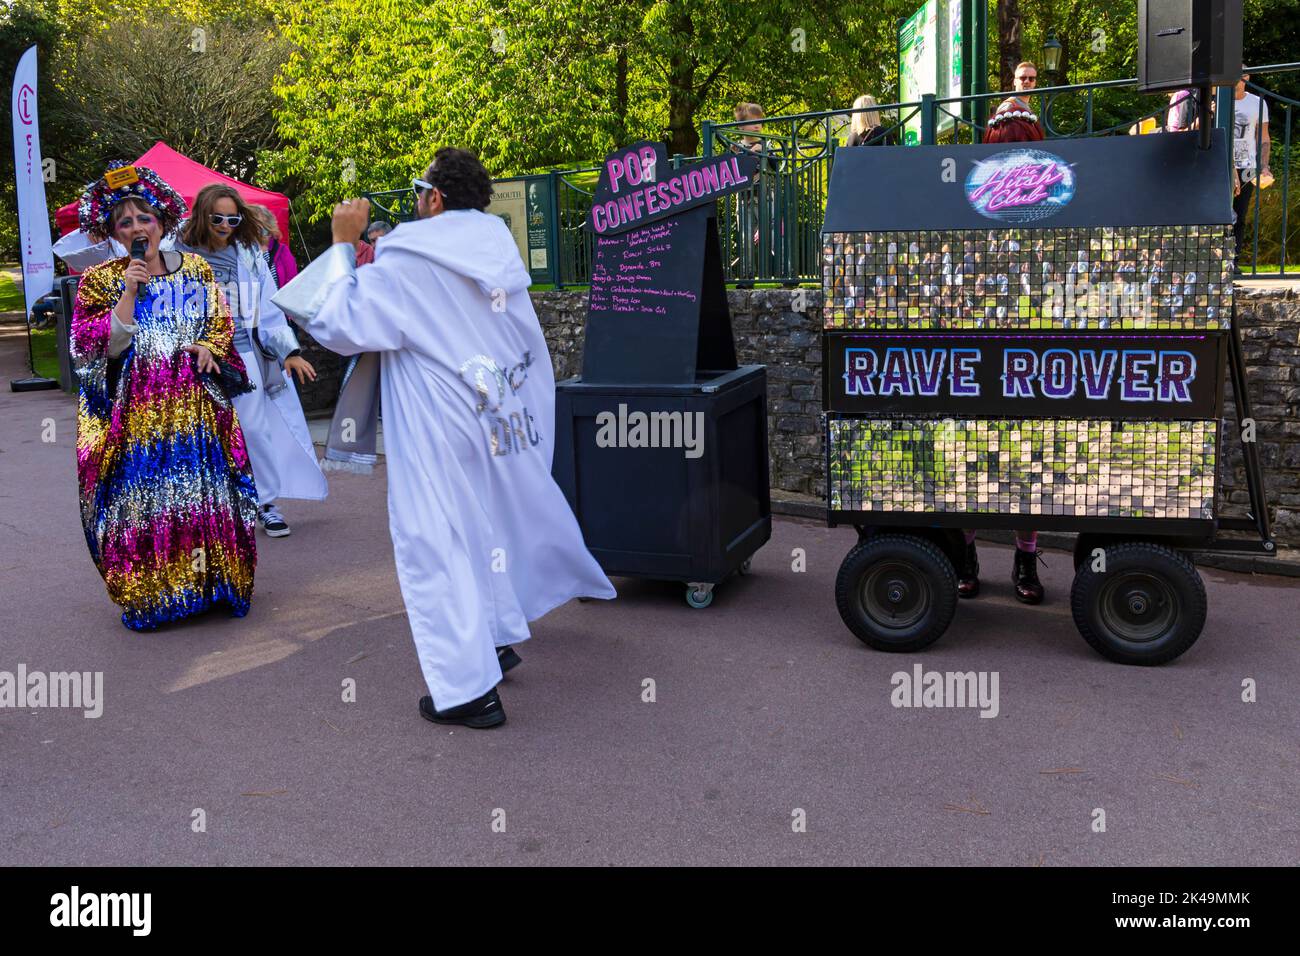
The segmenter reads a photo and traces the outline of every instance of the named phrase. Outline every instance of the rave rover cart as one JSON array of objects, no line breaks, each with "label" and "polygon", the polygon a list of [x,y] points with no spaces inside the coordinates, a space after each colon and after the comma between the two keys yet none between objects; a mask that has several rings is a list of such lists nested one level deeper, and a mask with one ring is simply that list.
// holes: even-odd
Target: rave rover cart
[{"label": "rave rover cart", "polygon": [[[937,641],[954,617],[963,529],[1026,529],[1077,532],[1071,606],[1076,626],[1091,646],[1111,660],[1134,664],[1163,664],[1190,648],[1206,622],[1206,593],[1191,556],[1197,550],[1273,552],[1256,445],[1241,442],[1251,509],[1245,519],[1216,515],[1225,372],[1231,374],[1238,436],[1253,437],[1243,358],[1233,303],[1233,245],[1226,136],[1217,130],[1200,148],[1195,133],[1009,144],[842,150],[835,159],[823,232],[824,380],[828,524],[855,524],[860,540],[843,561],[836,585],[837,606],[850,631],[874,649],[911,652]],[[1254,532],[1249,539],[1223,537],[1224,532]]]}]

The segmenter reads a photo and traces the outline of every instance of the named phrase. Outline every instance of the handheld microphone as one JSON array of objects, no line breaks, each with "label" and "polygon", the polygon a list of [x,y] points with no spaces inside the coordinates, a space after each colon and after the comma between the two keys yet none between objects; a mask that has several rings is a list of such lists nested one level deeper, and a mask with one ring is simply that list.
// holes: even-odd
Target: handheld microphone
[{"label": "handheld microphone", "polygon": [[148,247],[148,240],[144,237],[137,237],[132,243],[130,250],[130,259],[143,260]]}]

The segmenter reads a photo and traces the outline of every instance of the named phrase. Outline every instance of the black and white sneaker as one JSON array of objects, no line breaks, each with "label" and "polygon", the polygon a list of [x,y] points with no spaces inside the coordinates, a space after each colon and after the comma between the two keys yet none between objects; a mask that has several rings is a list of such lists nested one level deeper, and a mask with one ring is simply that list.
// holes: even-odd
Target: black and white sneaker
[{"label": "black and white sneaker", "polygon": [[523,661],[516,651],[510,646],[503,646],[496,649],[499,665],[503,675]]},{"label": "black and white sneaker", "polygon": [[432,722],[440,724],[457,724],[476,729],[485,729],[503,724],[507,719],[497,691],[493,689],[483,696],[461,705],[441,711],[436,710],[432,698],[427,695],[419,699],[419,710],[422,717]]},{"label": "black and white sneaker", "polygon": [[271,537],[279,537],[288,536],[292,531],[276,507],[272,504],[268,504],[259,509],[258,518],[262,525],[266,534]]}]

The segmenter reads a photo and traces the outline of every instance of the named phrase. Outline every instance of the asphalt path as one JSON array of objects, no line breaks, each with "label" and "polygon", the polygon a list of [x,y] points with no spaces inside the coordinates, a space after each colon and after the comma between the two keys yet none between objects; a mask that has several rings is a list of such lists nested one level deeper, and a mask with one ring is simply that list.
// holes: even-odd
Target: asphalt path
[{"label": "asphalt path", "polygon": [[[261,536],[253,610],[242,621],[215,615],[149,635],[124,630],[89,558],[77,515],[74,458],[75,402],[60,392],[11,394],[7,379],[21,375],[21,336],[0,335],[0,670],[103,672],[103,716],[86,719],[79,710],[0,708],[0,864],[668,864],[1295,865],[1300,858],[1300,591],[1291,580],[1205,570],[1210,618],[1200,642],[1165,668],[1120,667],[1097,656],[1075,632],[1068,609],[1069,555],[1047,553],[1045,605],[1024,608],[1011,597],[1009,549],[983,545],[984,595],[962,605],[947,635],[922,655],[887,655],[867,649],[845,629],[834,608],[833,581],[854,533],[781,518],[748,576],[723,582],[710,609],[687,608],[679,585],[616,578],[616,601],[566,604],[540,620],[501,690],[509,722],[491,732],[433,726],[416,714],[422,684],[392,563],[383,476],[334,475],[326,503],[283,502],[293,535],[276,541]],[[891,674],[927,670],[997,673],[999,711],[893,707]],[[1243,702],[1243,681],[1255,682],[1257,701]],[[355,702],[344,702],[345,680],[355,681]]]}]

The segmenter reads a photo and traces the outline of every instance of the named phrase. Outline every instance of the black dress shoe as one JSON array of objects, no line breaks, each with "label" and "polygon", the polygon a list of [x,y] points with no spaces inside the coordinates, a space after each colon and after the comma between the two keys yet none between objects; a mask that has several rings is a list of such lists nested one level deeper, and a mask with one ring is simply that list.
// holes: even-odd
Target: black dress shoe
[{"label": "black dress shoe", "polygon": [[431,696],[420,697],[419,708],[421,716],[430,721],[441,724],[458,724],[477,729],[485,729],[503,724],[507,719],[497,691],[493,689],[483,696],[461,705],[441,711],[436,710]]},{"label": "black dress shoe", "polygon": [[1030,552],[1016,548],[1013,569],[1012,580],[1017,599],[1026,604],[1040,604],[1044,597],[1044,589],[1037,576],[1037,564],[1041,552],[1037,551]]},{"label": "black dress shoe", "polygon": [[516,651],[510,646],[504,646],[496,648],[499,665],[503,675],[523,661]]},{"label": "black dress shoe", "polygon": [[973,541],[966,544],[958,572],[958,595],[962,598],[973,598],[977,596],[980,588],[979,576],[979,566],[976,545]]}]

